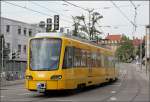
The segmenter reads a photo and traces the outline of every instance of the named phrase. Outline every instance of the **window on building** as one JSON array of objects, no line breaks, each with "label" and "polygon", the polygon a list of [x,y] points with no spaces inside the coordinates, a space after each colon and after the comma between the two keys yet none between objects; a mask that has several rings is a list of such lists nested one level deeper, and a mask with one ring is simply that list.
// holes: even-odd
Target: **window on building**
[{"label": "window on building", "polygon": [[32,29],[29,29],[29,36],[32,36]]},{"label": "window on building", "polygon": [[7,33],[10,32],[10,25],[6,25],[6,31]]},{"label": "window on building", "polygon": [[24,30],[24,35],[26,36],[27,29],[25,27]]},{"label": "window on building", "polygon": [[25,44],[23,49],[25,54],[26,52],[26,45]]},{"label": "window on building", "polygon": [[18,33],[20,36],[21,32],[21,26],[18,26]]},{"label": "window on building", "polygon": [[8,44],[6,45],[9,50],[10,48],[10,43],[6,43]]},{"label": "window on building", "polygon": [[18,48],[18,52],[21,53],[21,45],[19,43]]}]

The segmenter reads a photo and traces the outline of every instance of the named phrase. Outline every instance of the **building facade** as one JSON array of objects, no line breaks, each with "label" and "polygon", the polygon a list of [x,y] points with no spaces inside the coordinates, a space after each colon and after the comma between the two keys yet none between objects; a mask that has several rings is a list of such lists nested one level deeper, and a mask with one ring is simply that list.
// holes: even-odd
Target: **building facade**
[{"label": "building facade", "polygon": [[4,35],[5,41],[5,46],[10,49],[10,59],[9,57],[10,61],[12,59],[12,55],[11,54],[15,52],[16,53],[16,57],[15,60],[24,61],[26,61],[27,45],[28,39],[36,34],[36,33],[41,32],[45,32],[45,29],[43,29],[39,27],[37,26],[39,25],[30,24],[14,20],[6,18],[1,17],[1,34]]},{"label": "building facade", "polygon": [[[0,30],[1,28],[0,34],[4,36],[5,47],[10,49],[9,58],[6,62],[4,59],[3,64],[3,66],[1,66],[2,72],[15,72],[20,73],[17,71],[21,71],[20,75],[21,74],[24,73],[26,67],[27,55],[27,43],[29,38],[34,36],[36,33],[41,32],[45,32],[45,28],[40,28],[38,25],[34,24],[30,24],[23,22],[19,22],[21,21],[14,20],[7,18],[1,17],[0,20]],[[15,58],[13,58],[13,54],[15,54]]]},{"label": "building facade", "polygon": [[108,47],[114,51],[118,50],[117,49],[120,45],[122,41],[122,35],[118,34],[114,34],[112,35],[108,34],[106,38],[104,39],[106,39],[105,43],[106,43]]}]

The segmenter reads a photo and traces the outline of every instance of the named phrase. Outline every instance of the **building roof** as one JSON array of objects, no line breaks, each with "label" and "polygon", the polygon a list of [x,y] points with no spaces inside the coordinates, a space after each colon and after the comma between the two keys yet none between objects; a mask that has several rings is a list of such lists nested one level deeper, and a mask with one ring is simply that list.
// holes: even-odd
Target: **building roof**
[{"label": "building roof", "polygon": [[142,40],[137,38],[135,39],[133,39],[132,42],[133,46],[139,46],[142,42]]},{"label": "building roof", "polygon": [[122,39],[122,35],[118,35],[120,34],[116,35],[106,35],[108,36],[104,39],[112,40],[113,41],[117,41],[115,40],[120,41]]}]

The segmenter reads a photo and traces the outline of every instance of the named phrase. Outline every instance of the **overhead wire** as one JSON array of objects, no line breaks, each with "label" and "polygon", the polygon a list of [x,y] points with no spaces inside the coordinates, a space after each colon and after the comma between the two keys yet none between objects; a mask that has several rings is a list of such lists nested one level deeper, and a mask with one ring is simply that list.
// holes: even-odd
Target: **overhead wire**
[{"label": "overhead wire", "polygon": [[81,9],[87,11],[87,9],[82,7],[69,2],[66,0],[61,0],[73,6]]},{"label": "overhead wire", "polygon": [[130,23],[134,26],[137,26],[134,24],[135,23],[131,21],[124,13],[113,1],[110,1],[118,10]]},{"label": "overhead wire", "polygon": [[[51,10],[48,8],[39,4],[32,1],[30,1],[31,3],[42,8],[46,9],[51,12],[56,14],[64,16],[62,15],[64,14],[61,14],[55,11]],[[66,21],[71,22],[67,20],[62,18],[65,22]],[[68,15],[68,17],[69,17],[69,16]]]},{"label": "overhead wire", "polygon": [[[8,4],[22,8],[30,11],[38,13],[44,15],[51,17],[53,17],[53,16],[46,13],[41,12],[36,10],[34,10],[30,8],[18,5],[14,3],[11,3],[7,1],[2,1]],[[72,22],[64,20],[65,21],[69,23],[73,23]]]},{"label": "overhead wire", "polygon": [[[133,36],[135,32],[136,34],[136,29],[137,27],[136,23],[137,11],[137,6],[135,6],[135,4],[130,0],[129,0],[132,5],[133,6],[135,10],[134,19],[133,18],[134,23],[136,26],[133,26],[133,30],[132,34]],[[138,7],[139,7],[139,6],[138,5]]]}]

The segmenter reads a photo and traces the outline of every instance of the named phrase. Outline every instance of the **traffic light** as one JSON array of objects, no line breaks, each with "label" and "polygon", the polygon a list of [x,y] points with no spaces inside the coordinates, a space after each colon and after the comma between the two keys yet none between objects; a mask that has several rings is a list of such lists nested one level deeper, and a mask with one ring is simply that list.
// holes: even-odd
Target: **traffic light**
[{"label": "traffic light", "polygon": [[52,19],[51,18],[47,18],[47,23],[46,32],[50,32],[52,29]]},{"label": "traffic light", "polygon": [[15,59],[16,57],[16,53],[14,51],[12,54],[12,59]]},{"label": "traffic light", "polygon": [[54,30],[59,30],[59,15],[54,15]]},{"label": "traffic light", "polygon": [[9,58],[10,49],[8,48],[4,48],[3,53],[4,54],[3,57],[5,60],[8,60]]}]

